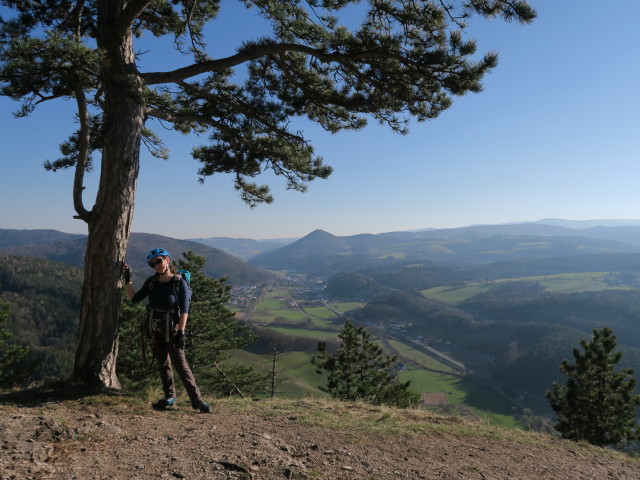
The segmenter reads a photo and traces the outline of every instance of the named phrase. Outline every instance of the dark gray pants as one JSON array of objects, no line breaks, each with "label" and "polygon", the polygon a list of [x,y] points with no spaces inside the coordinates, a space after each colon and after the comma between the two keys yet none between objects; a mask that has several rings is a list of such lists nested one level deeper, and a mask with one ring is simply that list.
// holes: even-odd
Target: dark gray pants
[{"label": "dark gray pants", "polygon": [[176,370],[181,379],[192,404],[195,405],[202,400],[201,394],[196,384],[195,379],[186,359],[184,349],[177,349],[173,343],[173,338],[166,342],[165,337],[155,334],[152,339],[152,349],[158,365],[164,393],[165,397],[175,397],[175,389],[172,365]]}]

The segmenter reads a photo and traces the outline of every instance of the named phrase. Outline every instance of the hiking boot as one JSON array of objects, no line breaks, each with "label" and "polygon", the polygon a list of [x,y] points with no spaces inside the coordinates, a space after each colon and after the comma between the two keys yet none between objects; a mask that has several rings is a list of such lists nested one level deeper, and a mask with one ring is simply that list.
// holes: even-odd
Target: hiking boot
[{"label": "hiking boot", "polygon": [[212,409],[210,405],[202,400],[198,402],[193,404],[193,408],[198,410],[203,413],[212,413]]},{"label": "hiking boot", "polygon": [[152,405],[154,409],[159,410],[165,410],[168,408],[173,406],[175,402],[175,398],[171,397],[166,397],[168,398],[162,398]]}]

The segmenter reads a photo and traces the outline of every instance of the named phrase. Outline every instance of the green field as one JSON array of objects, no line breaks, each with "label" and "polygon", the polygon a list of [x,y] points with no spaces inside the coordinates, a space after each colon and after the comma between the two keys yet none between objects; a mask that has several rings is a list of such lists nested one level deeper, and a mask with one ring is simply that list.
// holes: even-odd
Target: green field
[{"label": "green field", "polygon": [[335,324],[334,322],[335,318],[324,319],[314,318],[312,317],[308,319],[309,324],[316,328],[328,330],[332,330],[339,331],[342,327]]},{"label": "green field", "polygon": [[308,320],[310,317],[302,311],[294,309],[275,309],[269,311],[269,314],[277,317],[281,317],[287,320],[299,322]]},{"label": "green field", "polygon": [[[316,373],[315,368],[311,363],[312,354],[300,352],[291,352],[283,354],[277,365],[277,369],[280,373],[279,379],[284,384],[277,388],[279,398],[327,397],[327,394],[318,389],[327,382],[325,376]],[[231,364],[240,364],[252,367],[257,371],[266,373],[271,366],[271,355],[258,355],[240,350],[233,350],[231,359],[227,362]]]},{"label": "green field", "polygon": [[[444,392],[452,406],[464,405],[472,410],[477,416],[495,424],[515,428],[520,426],[512,411],[502,403],[496,394],[468,378],[430,372],[418,369],[400,372],[400,380],[405,381],[410,380],[412,390],[419,394],[423,392]],[[291,352],[283,355],[277,365],[285,384],[278,389],[278,397],[284,398],[323,397],[328,396],[318,388],[326,383],[326,376],[317,374],[315,368],[311,363],[312,353],[296,352]],[[252,367],[257,371],[266,373],[270,365],[271,355],[257,355],[242,350],[232,352],[231,364],[241,364]]]},{"label": "green field", "polygon": [[422,367],[445,372],[454,373],[457,371],[449,366],[439,361],[431,356],[417,350],[399,341],[394,340],[390,340],[389,343],[391,347],[395,350],[397,356],[402,360],[407,360],[417,364]]},{"label": "green field", "polygon": [[451,405],[464,405],[472,409],[477,416],[495,424],[511,428],[521,428],[521,424],[517,419],[514,412],[501,398],[495,391],[489,389],[474,381],[469,377],[460,377],[430,372],[418,369],[401,372],[399,376],[402,381],[410,380],[412,390],[418,393],[427,392],[437,393],[444,392]]},{"label": "green field", "polygon": [[281,300],[264,299],[255,306],[254,311],[268,311],[272,310],[288,308],[287,303]]},{"label": "green field", "polygon": [[605,282],[605,277],[611,272],[587,272],[583,273],[572,273],[552,275],[532,276],[473,283],[454,287],[444,286],[428,289],[421,292],[425,297],[451,303],[456,303],[467,299],[475,295],[489,290],[494,286],[504,282],[527,281],[539,282],[546,290],[552,293],[576,293],[588,291],[595,291],[628,289],[627,287],[611,286]]},{"label": "green field", "polygon": [[281,288],[272,288],[267,291],[265,295],[265,298],[270,299],[268,298],[283,297],[289,295],[289,289],[284,287],[279,287]]},{"label": "green field", "polygon": [[310,329],[298,328],[274,327],[269,327],[270,329],[286,335],[297,336],[317,339],[320,340],[325,340],[336,336],[338,332],[334,331],[326,331]]},{"label": "green field", "polygon": [[332,310],[342,313],[364,306],[363,302],[336,302],[326,306],[304,306],[300,309],[291,306],[291,300],[295,300],[295,294],[288,288],[275,288],[269,290],[248,315],[250,320],[255,323],[266,324],[277,322],[281,323],[285,322],[295,326],[300,326],[307,322],[315,328],[338,331],[339,327],[332,323],[340,316]]}]

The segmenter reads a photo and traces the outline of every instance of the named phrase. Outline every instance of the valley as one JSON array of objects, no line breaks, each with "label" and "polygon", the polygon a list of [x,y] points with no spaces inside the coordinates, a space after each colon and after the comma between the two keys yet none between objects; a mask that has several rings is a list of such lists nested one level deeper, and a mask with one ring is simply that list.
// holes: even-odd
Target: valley
[{"label": "valley", "polygon": [[[554,381],[565,383],[558,367],[593,330],[608,326],[615,332],[623,356],[620,365],[640,372],[640,248],[637,241],[640,227],[591,227],[583,229],[535,224],[469,227],[460,229],[337,237],[319,230],[289,243],[238,241],[243,256],[259,251],[245,262],[229,253],[235,249],[233,239],[207,243],[230,249],[226,251],[194,241],[180,240],[149,234],[132,234],[127,256],[133,267],[134,282],[140,284],[149,273],[144,258],[149,245],[165,245],[172,253],[192,251],[206,259],[202,273],[211,278],[226,277],[231,288],[229,306],[237,318],[248,323],[259,339],[242,350],[233,351],[229,363],[264,372],[276,351],[282,380],[277,396],[295,398],[326,396],[319,388],[325,380],[310,363],[320,341],[335,349],[346,318],[366,328],[388,353],[397,356],[396,375],[422,397],[426,408],[512,427],[548,430],[551,413],[544,394]],[[14,308],[10,332],[32,348],[31,357],[39,364],[33,382],[69,376],[72,368],[85,238],[48,231],[0,231],[0,298]]]},{"label": "valley", "polygon": [[[422,408],[488,421],[503,426],[522,428],[527,420],[523,417],[550,415],[546,400],[524,395],[521,391],[511,390],[492,378],[493,361],[486,354],[458,347],[448,342],[423,336],[413,337],[407,333],[406,327],[399,318],[395,325],[367,322],[368,329],[387,352],[397,357],[397,374],[402,381],[411,380],[412,389],[423,398]],[[323,292],[323,283],[315,279],[309,280],[302,275],[284,277],[281,281],[266,288],[245,311],[239,311],[242,318],[251,324],[260,327],[263,335],[269,332],[288,337],[301,337],[308,340],[306,349],[295,351],[283,348],[282,368],[289,372],[294,380],[287,390],[278,396],[301,399],[307,396],[326,396],[317,388],[325,380],[311,368],[311,358],[316,352],[317,342],[335,340],[344,323],[345,315],[350,317],[364,306],[365,302],[338,302],[328,298]],[[265,360],[263,356],[237,352],[235,360],[261,368]],[[438,394],[445,402],[434,403],[429,400],[430,394]],[[538,423],[546,423],[541,417]]]}]

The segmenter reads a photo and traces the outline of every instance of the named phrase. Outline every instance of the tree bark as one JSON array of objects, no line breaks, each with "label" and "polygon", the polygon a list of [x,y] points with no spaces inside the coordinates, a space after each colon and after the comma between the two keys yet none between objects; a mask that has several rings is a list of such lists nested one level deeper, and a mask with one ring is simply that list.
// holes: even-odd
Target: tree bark
[{"label": "tree bark", "polygon": [[118,328],[121,302],[122,270],[129,239],[139,168],[139,154],[142,130],[144,122],[142,93],[142,82],[136,69],[131,30],[127,29],[121,36],[115,34],[119,19],[122,15],[124,0],[100,0],[98,8],[99,21],[98,46],[106,53],[101,64],[105,103],[104,108],[103,145],[99,186],[94,207],[88,215],[88,240],[84,263],[84,278],[74,371],[74,379],[92,388],[120,389],[120,384],[116,375],[116,361],[118,350]]}]

